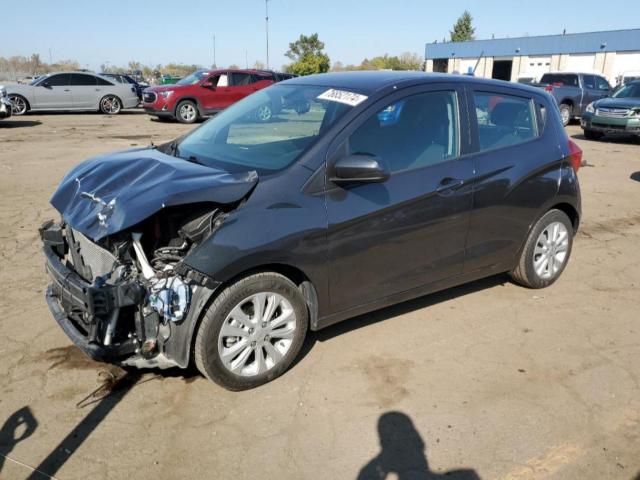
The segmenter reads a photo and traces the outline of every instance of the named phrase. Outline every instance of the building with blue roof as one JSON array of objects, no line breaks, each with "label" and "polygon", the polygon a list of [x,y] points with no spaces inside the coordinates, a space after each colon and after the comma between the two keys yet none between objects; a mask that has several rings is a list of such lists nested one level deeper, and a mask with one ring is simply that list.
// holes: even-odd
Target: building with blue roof
[{"label": "building with blue roof", "polygon": [[536,81],[545,73],[551,71],[564,71],[596,73],[603,75],[614,85],[620,82],[625,75],[638,74],[640,70],[640,29],[629,29],[597,32],[480,40],[458,42],[428,43],[425,49],[426,70],[432,72],[458,72],[464,74],[474,72],[478,76],[514,81],[529,79]]}]

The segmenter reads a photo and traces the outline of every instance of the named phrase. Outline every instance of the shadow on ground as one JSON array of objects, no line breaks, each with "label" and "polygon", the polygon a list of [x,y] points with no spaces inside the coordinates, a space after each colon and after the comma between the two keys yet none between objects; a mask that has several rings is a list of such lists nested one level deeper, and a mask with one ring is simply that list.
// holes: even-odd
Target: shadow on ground
[{"label": "shadow on ground", "polygon": [[0,123],[0,129],[11,128],[31,127],[41,125],[42,122],[34,120],[13,120],[5,120]]},{"label": "shadow on ground", "polygon": [[587,140],[583,134],[575,134],[571,135],[571,138],[579,140],[604,143],[632,143],[640,144],[640,137],[636,135],[633,135],[621,133],[611,133],[597,140]]},{"label": "shadow on ground", "polygon": [[499,274],[469,283],[420,297],[349,319],[316,332],[310,330],[301,351],[294,361],[292,368],[300,362],[310,352],[317,341],[321,342],[328,341],[337,336],[380,322],[385,321],[404,314],[459,297],[496,286],[509,283],[510,279],[507,274]]},{"label": "shadow on ground", "polygon": [[20,442],[25,440],[33,434],[38,427],[38,423],[27,405],[12,414],[4,423],[0,429],[0,475],[3,469],[5,460],[16,445]]},{"label": "shadow on ground", "polygon": [[415,427],[410,417],[403,413],[395,411],[382,414],[378,421],[378,432],[381,451],[362,468],[358,476],[358,480],[385,480],[391,473],[392,477],[401,480],[409,479],[422,480],[454,479],[461,480],[480,480],[479,476],[473,469],[464,469],[447,471],[443,473],[432,472],[429,466],[425,450],[426,444]]},{"label": "shadow on ground", "polygon": [[640,171],[636,171],[638,172],[635,172],[630,175],[630,179],[640,182]]}]

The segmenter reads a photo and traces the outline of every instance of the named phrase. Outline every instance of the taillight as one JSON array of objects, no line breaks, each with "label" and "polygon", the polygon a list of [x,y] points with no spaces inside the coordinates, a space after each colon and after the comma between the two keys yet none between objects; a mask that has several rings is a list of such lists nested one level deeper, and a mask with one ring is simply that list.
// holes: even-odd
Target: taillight
[{"label": "taillight", "polygon": [[571,163],[573,169],[576,173],[582,165],[583,150],[572,140],[570,138],[568,141],[569,155]]},{"label": "taillight", "polygon": [[545,91],[550,92],[554,91],[553,90],[553,85],[549,84],[545,86]]}]

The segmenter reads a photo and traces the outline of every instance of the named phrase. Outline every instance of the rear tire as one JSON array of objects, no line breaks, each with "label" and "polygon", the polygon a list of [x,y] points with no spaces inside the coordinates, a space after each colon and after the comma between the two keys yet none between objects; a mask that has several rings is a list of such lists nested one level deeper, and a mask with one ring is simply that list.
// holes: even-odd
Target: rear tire
[{"label": "rear tire", "polygon": [[122,108],[122,102],[117,96],[113,95],[107,95],[102,98],[99,104],[100,111],[104,114],[109,115],[114,115],[119,114]]},{"label": "rear tire", "polygon": [[300,289],[286,277],[271,271],[248,276],[225,288],[206,310],[196,336],[194,355],[196,366],[204,376],[225,388],[235,391],[250,389],[271,381],[285,372],[297,356],[303,344],[308,326],[308,309]]},{"label": "rear tire", "polygon": [[572,248],[573,236],[573,227],[569,218],[564,212],[553,208],[540,218],[531,230],[520,257],[518,265],[510,274],[516,282],[526,287],[535,289],[544,288],[554,283],[562,273],[569,260]]},{"label": "rear tire", "polygon": [[571,111],[573,110],[572,109],[571,105],[565,103],[561,103],[559,107],[560,112],[562,120],[563,126],[567,126],[571,120],[572,116]]},{"label": "rear tire", "polygon": [[604,134],[602,132],[586,129],[584,129],[584,135],[586,139],[591,140],[598,140],[602,138]]},{"label": "rear tire", "polygon": [[197,106],[193,101],[189,100],[184,100],[179,102],[176,108],[175,115],[176,119],[181,123],[186,124],[191,124],[197,121],[199,114]]}]

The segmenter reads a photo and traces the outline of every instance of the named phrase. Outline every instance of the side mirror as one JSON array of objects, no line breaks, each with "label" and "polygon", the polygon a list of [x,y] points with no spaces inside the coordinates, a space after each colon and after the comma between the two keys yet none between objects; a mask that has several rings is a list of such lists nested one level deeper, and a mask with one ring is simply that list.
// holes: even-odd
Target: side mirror
[{"label": "side mirror", "polygon": [[205,88],[214,90],[215,88],[212,82],[206,81],[207,82],[203,82],[201,85],[202,88]]},{"label": "side mirror", "polygon": [[330,180],[337,184],[346,183],[379,183],[384,182],[389,178],[390,174],[388,169],[383,160],[372,155],[362,154],[354,154],[342,158],[336,161],[333,166],[333,173]]}]

